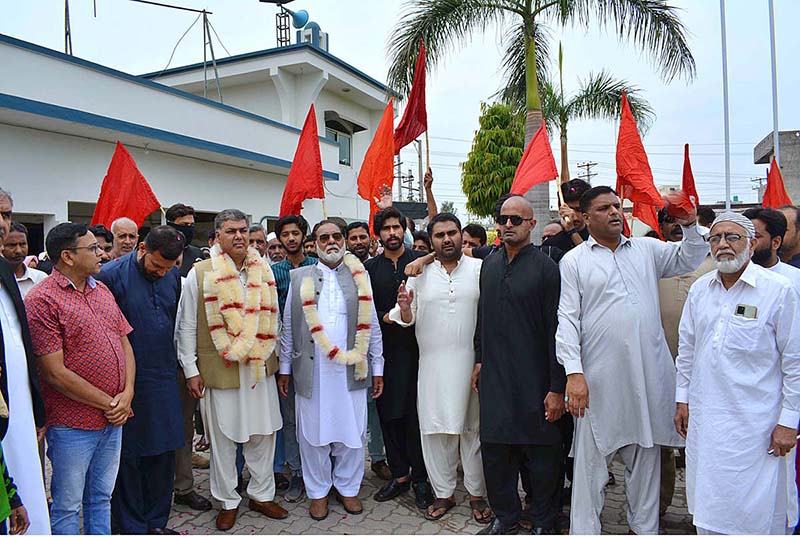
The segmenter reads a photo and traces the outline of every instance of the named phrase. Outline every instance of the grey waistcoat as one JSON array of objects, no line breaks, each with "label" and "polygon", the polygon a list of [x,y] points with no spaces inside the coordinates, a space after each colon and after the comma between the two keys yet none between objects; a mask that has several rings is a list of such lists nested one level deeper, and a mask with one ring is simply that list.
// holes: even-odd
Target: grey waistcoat
[{"label": "grey waistcoat", "polygon": [[[323,280],[322,270],[315,265],[290,270],[292,298],[291,306],[292,350],[292,374],[296,393],[306,398],[311,398],[312,394],[315,351],[315,345],[302,310],[301,285],[304,278],[308,276],[313,278],[315,286],[315,297],[318,302]],[[344,294],[348,319],[347,336],[348,349],[353,348],[357,329],[358,299],[355,282],[348,268],[342,263],[336,269],[338,281]],[[368,375],[363,381],[355,381],[355,365],[347,365],[347,376],[348,390],[353,391],[368,388],[371,376],[371,365],[368,358]]]}]

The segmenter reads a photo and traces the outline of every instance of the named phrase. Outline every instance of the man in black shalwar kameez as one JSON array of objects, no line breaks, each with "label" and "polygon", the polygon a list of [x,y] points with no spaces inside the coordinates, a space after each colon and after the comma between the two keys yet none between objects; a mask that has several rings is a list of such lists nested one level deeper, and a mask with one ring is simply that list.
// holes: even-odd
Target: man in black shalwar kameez
[{"label": "man in black shalwar kameez", "polygon": [[473,386],[478,387],[480,396],[481,450],[489,500],[497,518],[481,534],[516,534],[522,511],[517,487],[518,471],[528,471],[532,485],[530,514],[536,530],[549,532],[554,529],[561,499],[562,444],[560,428],[554,423],[564,414],[565,371],[555,357],[555,337],[560,287],[560,278],[557,265],[530,243],[530,232],[536,224],[529,201],[520,196],[514,196],[503,204],[498,222],[503,234],[504,249],[484,260],[480,278],[480,295],[476,341],[476,364],[473,376]]}]

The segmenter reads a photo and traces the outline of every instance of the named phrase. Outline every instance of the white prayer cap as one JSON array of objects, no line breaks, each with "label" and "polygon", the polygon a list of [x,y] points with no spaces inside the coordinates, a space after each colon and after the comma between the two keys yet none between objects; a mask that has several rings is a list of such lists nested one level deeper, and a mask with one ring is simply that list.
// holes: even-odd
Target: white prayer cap
[{"label": "white prayer cap", "polygon": [[741,214],[730,211],[726,211],[718,215],[713,222],[711,226],[712,230],[718,223],[725,222],[731,222],[736,224],[743,228],[747,233],[748,238],[755,238],[755,227],[751,220]]},{"label": "white prayer cap", "polygon": [[277,240],[277,236],[275,232],[270,232],[267,236],[266,238],[267,242],[270,242],[274,240]]}]

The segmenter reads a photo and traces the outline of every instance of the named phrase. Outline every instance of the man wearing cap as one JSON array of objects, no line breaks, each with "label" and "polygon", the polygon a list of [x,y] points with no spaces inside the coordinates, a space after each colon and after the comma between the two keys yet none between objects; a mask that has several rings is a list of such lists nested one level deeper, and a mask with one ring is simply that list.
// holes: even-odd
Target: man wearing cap
[{"label": "man wearing cap", "polygon": [[571,508],[571,532],[577,534],[600,534],[600,516],[604,501],[603,490],[608,478],[606,465],[618,452],[626,467],[625,475],[629,528],[637,534],[657,534],[658,528],[660,446],[682,446],[671,419],[672,377],[675,370],[660,321],[657,283],[659,279],[687,273],[697,269],[708,252],[708,246],[696,228],[694,211],[677,222],[683,227],[683,239],[680,243],[658,241],[647,238],[627,238],[622,234],[623,214],[618,193],[606,186],[597,186],[583,194],[579,207],[590,232],[590,238],[565,254],[560,262],[561,286],[555,351],[567,374],[566,395],[568,408],[576,419],[573,448],[575,456]]},{"label": "man wearing cap", "polygon": [[702,277],[691,287],[681,321],[677,373],[675,425],[678,433],[686,439],[686,480],[687,502],[699,534],[784,534],[797,523],[797,493],[795,484],[794,453],[800,410],[800,337],[798,333],[798,297],[789,279],[750,261],[756,246],[756,228],[747,217],[727,211],[717,217],[711,227],[709,242],[716,269]]},{"label": "man wearing cap", "polygon": [[267,256],[269,264],[272,265],[282,261],[286,258],[286,250],[278,238],[275,232],[270,232],[267,236]]}]

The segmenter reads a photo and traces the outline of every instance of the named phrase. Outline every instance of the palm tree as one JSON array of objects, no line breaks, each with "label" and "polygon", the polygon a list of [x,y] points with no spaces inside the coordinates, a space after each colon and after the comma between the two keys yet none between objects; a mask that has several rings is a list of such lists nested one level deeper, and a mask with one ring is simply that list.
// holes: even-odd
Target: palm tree
[{"label": "palm tree", "polygon": [[[526,146],[543,120],[540,85],[547,73],[548,51],[548,32],[544,23],[575,24],[586,27],[593,21],[616,32],[620,38],[631,42],[647,51],[664,79],[670,81],[681,75],[691,80],[695,73],[695,63],[686,39],[686,31],[678,16],[678,9],[668,4],[666,0],[409,0],[400,19],[389,38],[388,47],[391,63],[388,77],[389,85],[404,94],[409,91],[420,40],[425,42],[427,67],[435,66],[443,61],[445,54],[468,40],[474,33],[485,31],[492,23],[507,27],[506,50],[503,64],[506,68],[523,63],[525,72],[514,71],[520,78],[524,73],[526,118],[525,139]],[[528,193],[537,214],[547,214],[549,210],[549,186],[542,183]]]},{"label": "palm tree", "polygon": [[[555,126],[560,130],[561,182],[569,181],[570,177],[568,163],[567,136],[568,124],[571,120],[586,119],[600,119],[615,120],[621,116],[621,101],[622,91],[626,93],[632,113],[642,134],[646,133],[654,120],[655,115],[648,101],[640,96],[640,90],[626,81],[616,79],[608,72],[603,70],[598,73],[590,73],[586,79],[580,82],[578,92],[565,99],[563,80],[563,59],[562,48],[559,43],[558,62],[559,82],[557,86],[547,79],[540,86],[542,105],[542,111],[549,133]],[[502,94],[503,98],[517,110],[522,111],[525,105],[525,90],[518,85],[508,87]]]}]

